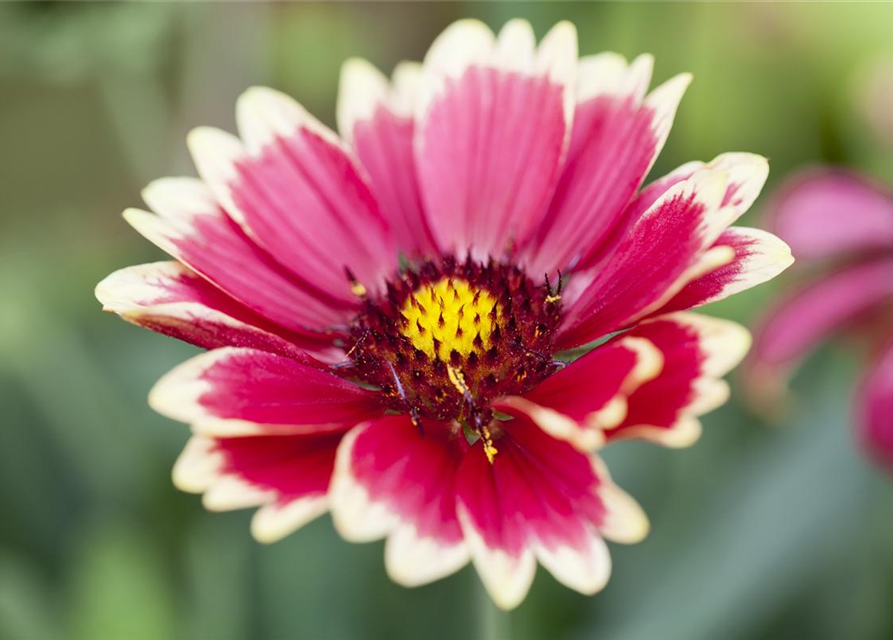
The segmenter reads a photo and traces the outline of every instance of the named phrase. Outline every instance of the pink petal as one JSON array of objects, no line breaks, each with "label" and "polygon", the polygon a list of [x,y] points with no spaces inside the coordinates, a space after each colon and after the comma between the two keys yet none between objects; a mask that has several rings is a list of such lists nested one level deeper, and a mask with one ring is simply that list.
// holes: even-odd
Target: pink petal
[{"label": "pink petal", "polygon": [[679,447],[689,446],[700,436],[701,427],[697,417],[724,403],[728,397],[728,386],[721,378],[743,358],[750,344],[750,336],[744,328],[733,322],[690,313],[677,313],[642,323],[624,335],[624,339],[637,338],[646,340],[659,349],[663,357],[663,367],[658,375],[637,387],[627,398],[628,410],[622,422],[604,432],[608,441],[631,438],[643,438],[666,446]]},{"label": "pink petal", "polygon": [[307,359],[304,363],[265,352],[249,349],[223,348],[194,357],[165,375],[150,392],[150,405],[158,412],[173,419],[193,424],[195,430],[214,435],[230,435],[343,431],[383,413],[377,393],[363,389],[328,372]]},{"label": "pink petal", "polygon": [[485,25],[467,19],[451,26],[434,42],[424,62],[424,84],[416,142],[416,163],[428,220],[440,248],[463,255],[469,249],[476,258],[501,257],[535,230],[558,178],[570,122],[569,83],[576,60],[576,34],[568,23],[557,24],[535,51],[532,29],[523,21],[508,22],[497,40]]},{"label": "pink petal", "polygon": [[292,333],[262,317],[228,296],[203,278],[177,262],[160,262],[124,268],[106,277],[96,288],[96,295],[105,309],[118,314],[127,321],[207,349],[229,346],[247,347],[302,359],[305,351],[324,359],[339,358],[337,351],[329,343],[310,341],[306,335]]},{"label": "pink petal", "polygon": [[788,243],[798,258],[813,259],[893,247],[893,196],[888,190],[866,178],[837,169],[817,169],[803,174],[789,182],[774,199],[771,209],[773,231]]},{"label": "pink petal", "polygon": [[625,541],[639,540],[647,532],[647,519],[634,502],[613,485],[596,459],[577,451],[568,443],[551,438],[523,416],[501,424],[506,433],[494,443],[498,450],[491,465],[478,442],[467,455],[460,468],[457,482],[460,521],[471,549],[472,559],[491,597],[502,608],[513,608],[524,598],[533,578],[536,557],[561,583],[585,593],[593,593],[604,587],[610,572],[610,562],[599,527]]},{"label": "pink petal", "polygon": [[569,441],[580,449],[590,450],[604,444],[604,430],[620,423],[626,414],[626,396],[645,381],[657,375],[662,367],[662,355],[650,342],[634,338],[621,340],[596,348],[548,378],[522,397],[514,396],[497,399],[493,404],[494,408],[514,414],[522,412],[552,437]]},{"label": "pink petal", "polygon": [[713,247],[730,247],[735,251],[732,261],[689,282],[666,304],[655,315],[692,308],[722,299],[770,280],[783,271],[793,263],[793,257],[789,247],[777,237],[762,230],[739,227],[732,227],[724,231]]},{"label": "pink petal", "polygon": [[746,370],[748,386],[762,400],[771,399],[778,394],[788,374],[813,348],[839,330],[890,300],[893,295],[893,259],[877,259],[846,268],[809,283],[776,305],[761,321],[756,332],[754,348]]},{"label": "pink petal", "polygon": [[143,192],[144,198],[158,215],[135,209],[125,211],[125,219],[145,237],[207,279],[252,310],[291,331],[301,333],[317,341],[326,338],[321,332],[329,326],[345,323],[353,307],[320,294],[292,276],[251,241],[222,211],[208,188],[198,180],[189,178],[166,178],[152,182]]},{"label": "pink petal", "polygon": [[179,489],[193,493],[202,493],[205,507],[214,511],[220,511],[260,506],[252,521],[252,533],[260,542],[272,542],[281,538],[325,512],[328,508],[327,491],[334,467],[336,449],[344,433],[322,433],[324,434],[224,438],[192,437],[174,467],[174,483]]},{"label": "pink petal", "polygon": [[737,213],[731,208],[721,206],[727,187],[728,172],[717,169],[704,169],[687,180],[675,185],[662,195],[634,225],[614,254],[568,309],[556,340],[556,347],[564,349],[581,345],[623,328],[661,306],[689,279],[688,274],[704,268],[699,261],[707,248],[714,242]]},{"label": "pink petal", "polygon": [[337,110],[340,133],[352,146],[359,160],[369,176],[371,189],[381,206],[381,213],[388,221],[399,250],[412,257],[437,255],[439,251],[435,244],[424,213],[416,175],[413,151],[414,122],[413,115],[420,88],[421,70],[418,64],[402,62],[395,70],[391,82],[369,63],[360,59],[350,59],[342,68]]},{"label": "pink petal", "polygon": [[349,303],[355,300],[345,269],[349,269],[370,291],[380,288],[384,277],[396,267],[397,256],[387,225],[369,188],[337,136],[314,118],[288,96],[269,89],[254,88],[241,95],[237,105],[237,120],[244,143],[221,131],[205,128],[194,130],[187,140],[199,171],[228,213],[265,249],[292,272],[330,296]]},{"label": "pink petal", "polygon": [[859,417],[858,427],[861,441],[870,455],[889,470],[893,470],[893,343],[886,348],[862,383],[857,402]]},{"label": "pink petal", "polygon": [[357,428],[348,435],[341,447],[331,494],[333,516],[336,527],[345,538],[356,541],[365,541],[387,536],[386,563],[389,575],[396,581],[407,586],[424,584],[455,572],[467,563],[469,558],[455,511],[455,477],[463,452],[468,446],[461,430],[447,423],[425,423],[423,434],[406,415],[386,417]]},{"label": "pink petal", "polygon": [[650,79],[652,62],[649,56],[640,57],[628,67],[612,53],[582,61],[573,130],[566,163],[546,217],[541,222],[534,254],[529,260],[531,274],[552,273],[575,266],[586,267],[601,244],[607,240],[620,220],[622,212],[643,181],[667,138],[678,104],[691,78],[687,73],[677,76],[658,88],[642,102],[642,98]]},{"label": "pink petal", "polygon": [[[632,200],[622,215],[623,222],[616,227],[624,232],[636,221],[665,193],[673,186],[690,178],[703,169],[715,169],[724,171],[729,175],[722,206],[731,208],[731,217],[737,219],[750,208],[760,193],[768,177],[769,167],[768,160],[761,156],[748,153],[733,152],[719,155],[707,163],[696,161],[687,163],[649,184]],[[597,257],[603,261],[615,245],[610,242],[605,244]]]}]

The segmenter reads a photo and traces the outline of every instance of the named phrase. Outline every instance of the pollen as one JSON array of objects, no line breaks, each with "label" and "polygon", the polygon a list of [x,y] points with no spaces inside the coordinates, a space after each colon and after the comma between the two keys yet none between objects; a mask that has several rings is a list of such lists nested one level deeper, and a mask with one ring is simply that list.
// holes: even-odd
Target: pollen
[{"label": "pollen", "polygon": [[403,322],[400,331],[415,347],[433,359],[449,361],[454,351],[464,358],[473,353],[485,353],[491,346],[491,337],[502,316],[502,310],[496,298],[485,289],[472,286],[465,280],[460,278],[446,277],[436,282],[424,285],[411,294],[406,300],[401,311]]}]

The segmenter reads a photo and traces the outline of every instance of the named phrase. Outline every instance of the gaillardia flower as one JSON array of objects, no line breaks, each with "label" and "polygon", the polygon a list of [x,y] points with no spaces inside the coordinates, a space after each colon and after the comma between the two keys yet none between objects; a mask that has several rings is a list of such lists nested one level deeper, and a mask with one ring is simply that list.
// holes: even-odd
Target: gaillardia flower
[{"label": "gaillardia flower", "polygon": [[785,295],[764,315],[757,333],[754,351],[745,368],[745,382],[755,401],[770,406],[778,402],[785,390],[788,377],[814,348],[844,330],[861,339],[872,363],[862,381],[856,398],[855,423],[859,439],[870,455],[889,469],[893,469],[893,333],[890,322],[893,309],[893,192],[869,177],[835,167],[823,167],[804,171],[788,180],[773,200],[770,223],[803,259],[804,280]]},{"label": "gaillardia flower", "polygon": [[600,590],[608,579],[611,564],[604,539],[631,544],[645,536],[649,523],[637,504],[616,486],[593,451],[615,439],[638,438],[684,447],[699,436],[698,416],[724,402],[729,390],[720,378],[745,355],[749,334],[737,324],[685,312],[773,277],[791,262],[786,244],[761,231],[730,226],[756,198],[768,173],[765,158],[738,152],[686,165],[639,191],[664,142],[689,76],[678,75],[648,94],[653,59],[644,55],[630,63],[611,53],[578,59],[573,25],[560,22],[537,46],[529,23],[510,21],[497,36],[478,21],[459,21],[437,38],[422,64],[401,63],[390,82],[366,62],[351,59],[344,67],[337,111],[340,138],[289,98],[269,89],[251,88],[237,101],[238,138],[215,129],[197,128],[187,140],[202,179],[170,178],[151,183],[142,195],[153,213],[128,209],[126,220],[177,260],[119,270],[97,286],[103,306],[132,322],[210,349],[164,376],[149,396],[156,411],[191,424],[194,434],[173,472],[177,487],[201,494],[212,511],[259,506],[251,526],[258,540],[274,541],[329,510],[339,533],[354,542],[384,538],[388,574],[404,585],[419,585],[453,573],[471,560],[496,603],[508,609],[523,600],[539,562],[565,585],[587,594]]}]

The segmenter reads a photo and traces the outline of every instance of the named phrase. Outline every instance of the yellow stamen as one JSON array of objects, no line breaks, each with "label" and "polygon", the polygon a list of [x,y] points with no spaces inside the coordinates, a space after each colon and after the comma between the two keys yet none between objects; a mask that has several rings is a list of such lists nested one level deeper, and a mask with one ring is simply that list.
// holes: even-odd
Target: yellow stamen
[{"label": "yellow stamen", "polygon": [[450,381],[453,385],[466,399],[470,399],[470,393],[461,370],[455,368],[447,364],[447,370]]},{"label": "yellow stamen", "polygon": [[365,286],[361,283],[357,281],[352,281],[350,287],[353,294],[359,297],[365,297],[367,293]]},{"label": "yellow stamen", "polygon": [[487,426],[483,426],[482,430],[483,448],[489,462],[492,465],[498,451],[493,444],[492,436]]},{"label": "yellow stamen", "polygon": [[[409,297],[404,304],[401,313],[406,320],[400,332],[409,339],[415,347],[424,352],[431,358],[448,361],[453,350],[465,357],[474,351],[485,351],[490,348],[492,331],[501,317],[501,308],[496,299],[490,292],[471,286],[466,280],[454,278],[443,278],[437,282],[422,286]],[[475,338],[480,336],[480,346],[475,345]],[[495,307],[495,315],[490,316]]]}]

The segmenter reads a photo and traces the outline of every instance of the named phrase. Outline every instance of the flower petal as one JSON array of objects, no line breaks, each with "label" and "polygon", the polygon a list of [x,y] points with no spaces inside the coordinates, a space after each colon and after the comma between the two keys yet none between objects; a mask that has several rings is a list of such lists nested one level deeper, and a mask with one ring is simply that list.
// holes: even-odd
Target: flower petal
[{"label": "flower petal", "polygon": [[697,417],[716,408],[727,400],[729,391],[726,383],[720,379],[743,358],[750,344],[750,336],[746,329],[734,322],[691,313],[675,313],[644,322],[624,335],[649,341],[662,352],[664,365],[659,375],[641,385],[628,396],[628,411],[623,421],[605,432],[608,441],[632,438],[640,438],[671,447],[684,447],[693,444],[700,437],[701,427]]},{"label": "flower petal", "polygon": [[188,143],[199,172],[222,205],[252,238],[292,272],[332,297],[349,303],[355,300],[345,269],[349,269],[369,290],[379,290],[383,276],[395,268],[397,256],[387,225],[369,188],[337,136],[314,118],[290,97],[270,89],[256,87],[244,92],[237,104],[237,121],[244,143],[224,132],[209,128],[199,128],[190,133]]},{"label": "flower petal", "polygon": [[321,332],[331,325],[344,324],[354,306],[340,303],[313,290],[289,274],[242,233],[220,208],[210,191],[200,180],[189,178],[165,178],[152,182],[143,192],[143,197],[157,215],[136,209],[124,211],[124,218],[142,235],[257,313],[263,315],[286,329],[304,334],[317,341],[325,337]]},{"label": "flower petal", "polygon": [[290,333],[231,298],[203,278],[178,262],[159,262],[129,267],[112,273],[96,286],[96,295],[104,309],[118,314],[127,321],[207,349],[229,346],[242,346],[301,359],[306,351],[322,359],[338,358],[338,352],[328,344],[310,341],[303,335]]},{"label": "flower petal", "polygon": [[754,400],[760,403],[774,403],[784,388],[786,379],[790,372],[814,347],[834,333],[888,301],[893,295],[893,259],[883,258],[857,264],[810,282],[798,291],[777,303],[761,320],[755,333],[754,349],[745,369],[747,387]]},{"label": "flower petal", "polygon": [[204,494],[203,503],[211,511],[222,511],[260,506],[252,521],[252,535],[261,542],[273,542],[289,534],[325,512],[328,508],[327,491],[334,465],[336,448],[343,433],[327,434],[225,438],[192,437],[173,468],[174,484],[183,491]]},{"label": "flower petal", "polygon": [[568,441],[581,450],[591,450],[604,444],[604,429],[614,427],[621,423],[627,412],[626,397],[644,382],[657,376],[662,366],[662,354],[649,341],[636,338],[625,338],[593,350],[551,376],[523,396],[513,396],[497,399],[493,404],[494,408],[514,414],[521,411],[552,437]]},{"label": "flower petal", "polygon": [[857,410],[859,414],[858,428],[861,441],[870,455],[889,470],[893,470],[893,344],[888,345],[862,383],[857,402]]},{"label": "flower petal", "polygon": [[728,172],[718,169],[706,169],[667,190],[634,225],[610,260],[603,267],[567,311],[555,343],[558,348],[570,348],[581,345],[623,328],[659,307],[680,289],[691,273],[702,273],[705,267],[699,260],[736,215],[734,208],[721,206],[727,190]]},{"label": "flower petal", "polygon": [[[612,236],[601,245],[597,255],[593,254],[593,272],[597,273],[606,264],[616,257],[615,253],[632,227],[650,207],[673,186],[691,178],[700,171],[715,170],[727,172],[728,180],[719,219],[728,226],[749,209],[760,192],[768,176],[769,165],[765,157],[747,153],[724,153],[705,164],[698,161],[688,163],[650,184],[631,202],[622,215],[622,221],[615,225]],[[752,248],[736,256],[737,242],[732,238],[720,239],[701,255],[668,289],[663,297],[667,303],[674,293],[697,281],[693,289],[677,302],[680,306],[655,310],[650,315],[686,308],[681,305],[696,293],[717,294],[714,300],[755,285],[772,277],[774,268],[779,272],[788,266],[792,260],[783,243],[762,232],[757,232],[757,243],[741,240]],[[713,281],[730,279],[728,294],[718,286],[710,286]],[[743,268],[754,270],[754,278],[745,277]],[[747,258],[746,264],[742,264],[738,258]]]},{"label": "flower petal", "polygon": [[676,76],[656,89],[643,101],[643,95],[650,81],[653,59],[642,55],[629,65],[615,53],[581,59],[578,81],[578,99],[567,160],[548,212],[542,221],[533,253],[529,260],[529,271],[534,274],[551,273],[577,266],[584,268],[592,262],[591,257],[620,221],[622,212],[643,181],[667,138],[678,105],[691,79],[689,73]]},{"label": "flower petal", "polygon": [[336,528],[347,540],[366,541],[388,536],[385,555],[387,571],[394,581],[407,586],[425,584],[455,572],[468,562],[469,556],[455,512],[455,476],[466,444],[462,432],[447,423],[426,423],[423,434],[406,415],[384,417],[351,431],[340,448],[331,491],[332,514]]},{"label": "flower petal", "polygon": [[352,146],[360,162],[369,175],[371,188],[381,206],[381,214],[387,218],[398,248],[411,257],[436,255],[439,251],[435,244],[423,210],[413,156],[414,113],[421,85],[421,66],[415,63],[403,62],[396,67],[391,81],[367,61],[353,57],[342,66],[337,109],[339,129],[342,135]]},{"label": "flower petal", "polygon": [[777,237],[763,230],[740,227],[732,227],[723,232],[713,247],[731,247],[734,251],[734,258],[728,263],[688,282],[671,300],[653,315],[660,315],[671,312],[689,309],[720,300],[770,280],[789,267],[794,261],[790,247]]},{"label": "flower petal", "polygon": [[786,187],[774,198],[770,210],[770,222],[774,232],[790,244],[796,256],[803,259],[813,259],[838,256],[850,253],[893,248],[893,195],[882,186],[860,176],[837,169],[819,169],[806,172],[788,182]]},{"label": "flower petal", "polygon": [[[614,521],[608,528],[626,541],[638,540],[647,533],[647,520],[641,510],[630,509],[633,500],[617,500],[619,491],[608,478],[598,476],[599,463],[593,458],[577,451],[568,443],[552,438],[523,416],[501,424],[504,434],[494,443],[498,450],[491,464],[479,442],[465,456],[457,480],[459,517],[471,550],[473,561],[490,595],[501,608],[511,609],[523,599],[533,579],[536,557],[562,583],[583,593],[593,593],[604,587],[610,573],[610,562],[599,531],[602,525]],[[619,524],[616,518],[625,516],[636,522],[625,527]],[[608,507],[619,504],[628,511],[609,514]],[[611,494],[611,502],[603,498],[604,492]]]},{"label": "flower petal", "polygon": [[363,389],[316,366],[308,359],[305,363],[253,349],[223,348],[197,356],[177,367],[161,378],[150,393],[149,402],[153,409],[172,419],[192,424],[198,433],[226,436],[256,434],[332,432],[346,430],[359,423],[382,414],[384,410],[379,402],[377,393]]},{"label": "flower petal", "polygon": [[572,117],[573,81],[577,54],[575,29],[566,21],[555,26],[536,49],[530,24],[517,20],[507,23],[497,38],[482,22],[464,19],[451,25],[435,40],[424,61],[422,96],[417,116],[416,165],[429,224],[440,248],[463,255],[470,250],[475,259],[500,258],[534,231],[545,210],[559,174]]}]

